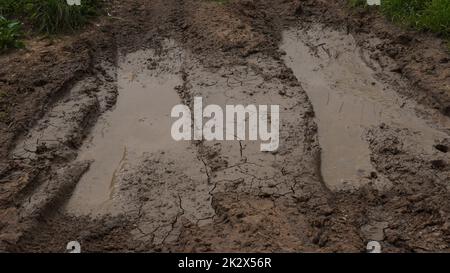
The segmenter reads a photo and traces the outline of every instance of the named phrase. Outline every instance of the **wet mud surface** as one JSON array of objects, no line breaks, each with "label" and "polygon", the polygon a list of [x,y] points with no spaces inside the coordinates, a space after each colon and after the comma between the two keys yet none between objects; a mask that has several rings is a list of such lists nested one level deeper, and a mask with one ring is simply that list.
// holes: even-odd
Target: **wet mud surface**
[{"label": "wet mud surface", "polygon": [[285,32],[282,47],[286,53],[285,59],[304,88],[312,102],[319,130],[320,145],[322,149],[321,161],[322,175],[329,188],[334,189],[341,189],[347,187],[359,187],[371,181],[380,186],[389,186],[389,181],[378,175],[371,163],[369,145],[365,137],[368,129],[381,124],[392,124],[419,133],[418,144],[429,152],[433,150],[434,140],[439,139],[444,139],[449,126],[448,120],[432,110],[425,109],[413,101],[398,94],[396,90],[407,87],[401,84],[402,78],[392,75],[387,75],[398,82],[393,86],[383,78],[383,73],[378,64],[370,59],[369,52],[358,46],[353,37],[342,31],[333,30],[321,24],[315,24],[292,29]]},{"label": "wet mud surface", "polygon": [[[232,1],[224,5],[210,1],[112,1],[109,10],[114,19],[99,22],[100,26],[63,42],[64,48],[36,43],[28,53],[20,52],[0,59],[12,72],[1,73],[8,100],[17,104],[17,115],[6,114],[1,129],[5,143],[2,147],[0,206],[0,246],[2,250],[16,252],[64,252],[67,242],[78,239],[84,251],[194,252],[364,252],[367,241],[378,240],[386,252],[418,252],[449,251],[450,233],[449,183],[450,179],[449,122],[446,112],[449,67],[442,60],[433,69],[433,73],[423,73],[417,67],[426,67],[437,59],[449,58],[436,37],[428,37],[429,48],[420,60],[405,57],[409,44],[427,34],[408,33],[409,41],[395,54],[389,54],[398,37],[389,36],[399,30],[371,13],[366,16],[378,19],[370,30],[364,26],[350,28],[342,23],[349,12],[344,5],[322,1]],[[194,97],[202,97],[204,105],[280,105],[280,146],[275,152],[261,152],[260,141],[173,141],[170,132],[173,120],[170,116],[173,105],[184,104],[193,109]],[[31,59],[40,64],[26,76],[12,75]],[[33,59],[53,50],[59,52],[57,60]],[[53,71],[55,65],[68,67],[62,78]],[[12,90],[31,89],[26,93],[11,98]],[[359,14],[351,14],[352,21],[365,22]],[[24,97],[35,104],[19,101]]]}]

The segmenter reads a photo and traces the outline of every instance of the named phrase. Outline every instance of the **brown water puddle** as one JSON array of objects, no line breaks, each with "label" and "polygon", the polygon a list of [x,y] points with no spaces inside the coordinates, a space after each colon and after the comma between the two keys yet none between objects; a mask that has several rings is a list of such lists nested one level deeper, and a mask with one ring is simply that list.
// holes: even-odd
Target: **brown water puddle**
[{"label": "brown water puddle", "polygon": [[[92,160],[91,168],[81,179],[66,207],[69,212],[77,214],[83,214],[112,213],[117,212],[117,206],[113,207],[117,176],[120,172],[138,164],[144,153],[158,153],[170,151],[171,156],[186,162],[180,169],[189,169],[193,156],[189,149],[189,143],[183,142],[177,142],[172,139],[170,132],[172,121],[170,114],[173,106],[181,102],[174,88],[183,82],[178,72],[180,69],[182,52],[174,48],[167,53],[166,60],[160,60],[154,50],[141,50],[122,57],[118,66],[118,87],[119,95],[117,103],[113,110],[105,113],[93,129],[89,138],[79,152],[78,160]],[[169,43],[169,47],[174,45]],[[154,67],[157,62],[157,68]]]},{"label": "brown water puddle", "polygon": [[307,93],[313,105],[319,130],[319,139],[322,150],[322,176],[328,187],[335,190],[350,187],[358,187],[376,178],[378,185],[385,185],[386,181],[383,177],[375,176],[375,170],[370,161],[370,152],[365,138],[366,130],[371,127],[384,123],[410,129],[414,132],[420,132],[420,142],[423,149],[428,150],[432,149],[434,140],[446,135],[428,125],[426,121],[416,116],[417,105],[400,97],[392,87],[379,80],[376,73],[366,61],[365,54],[357,45],[353,37],[344,33],[328,29],[323,26],[318,25],[306,30],[291,29],[284,33],[281,48],[286,52],[285,61],[287,66],[291,68]]}]

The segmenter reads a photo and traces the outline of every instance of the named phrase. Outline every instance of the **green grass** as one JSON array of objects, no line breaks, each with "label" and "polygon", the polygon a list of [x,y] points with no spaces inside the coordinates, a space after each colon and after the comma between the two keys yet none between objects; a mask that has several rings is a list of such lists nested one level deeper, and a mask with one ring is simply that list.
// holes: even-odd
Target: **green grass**
[{"label": "green grass", "polygon": [[2,16],[0,16],[0,52],[5,51],[12,48],[19,48],[23,47],[23,44],[20,40],[22,33],[21,27],[22,27],[21,23],[15,20],[9,20],[5,18]]},{"label": "green grass", "polygon": [[450,0],[382,0],[381,11],[389,18],[394,21],[407,26],[413,27],[420,30],[431,31],[435,33],[441,34],[446,37],[450,36]]},{"label": "green grass", "polygon": [[[429,31],[440,35],[448,41],[449,52],[450,50],[450,0],[381,0],[381,12],[391,20],[401,25],[402,25],[423,31]],[[360,7],[367,7],[367,0],[348,0],[348,5],[353,8]]]},{"label": "green grass", "polygon": [[50,34],[73,31],[81,27],[91,18],[97,14],[101,4],[101,0],[81,0],[81,6],[69,6],[65,0],[0,0],[0,14],[6,17],[14,18],[23,20],[27,24],[35,31],[43,33]]},{"label": "green grass", "polygon": [[96,15],[96,11],[100,2],[96,0],[88,0],[82,1],[82,6],[68,6],[65,0],[34,0],[32,4],[28,3],[25,10],[26,14],[31,21],[34,27],[37,31],[49,34],[72,31],[78,29],[87,23],[89,19]]},{"label": "green grass", "polygon": [[0,15],[4,16],[8,16],[13,14],[20,10],[20,8],[23,4],[21,0],[0,0]]},{"label": "green grass", "polygon": [[99,13],[103,0],[81,0],[81,6],[69,6],[66,0],[0,0],[0,15],[9,23],[3,23],[1,31],[0,44],[0,52],[6,47],[17,47],[21,44],[20,40],[19,21],[23,23],[24,28],[31,33],[40,33],[50,35],[61,33],[69,33],[80,28]]}]

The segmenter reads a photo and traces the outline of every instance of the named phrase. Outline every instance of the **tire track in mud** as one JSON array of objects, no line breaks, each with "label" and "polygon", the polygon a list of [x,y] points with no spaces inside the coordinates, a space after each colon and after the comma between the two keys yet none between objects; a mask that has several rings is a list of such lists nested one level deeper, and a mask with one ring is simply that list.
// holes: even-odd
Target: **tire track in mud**
[{"label": "tire track in mud", "polygon": [[[300,25],[285,31],[281,48],[287,52],[284,58],[292,69],[311,99],[315,110],[322,153],[321,169],[326,185],[336,192],[335,214],[329,220],[328,227],[334,229],[337,217],[344,211],[344,216],[353,209],[351,219],[358,222],[353,224],[364,241],[375,240],[380,241],[387,251],[391,251],[397,247],[402,247],[411,251],[420,251],[434,249],[447,249],[445,224],[439,232],[438,223],[448,223],[448,215],[433,204],[435,198],[446,200],[449,176],[447,166],[449,159],[445,149],[448,138],[449,120],[441,115],[438,111],[424,107],[411,100],[400,95],[406,93],[403,89],[410,88],[408,83],[393,73],[382,69],[377,62],[370,59],[368,52],[360,48],[352,36],[342,31],[330,28],[320,24],[302,23]],[[432,211],[428,217],[408,210],[403,210],[401,217],[393,207],[402,207],[405,203],[399,195],[417,195],[429,200],[430,205],[423,205]],[[410,229],[415,225],[422,225],[421,221],[434,227],[435,232],[430,232],[428,228],[419,227],[426,235],[420,238],[416,232]],[[361,198],[366,199],[360,211],[355,208]],[[408,242],[400,246],[399,237]],[[334,238],[336,234],[328,233],[327,237]],[[444,148],[444,152],[439,151],[439,147]],[[408,197],[409,201],[415,197]]]},{"label": "tire track in mud", "polygon": [[[119,99],[116,107],[111,113],[104,116],[104,121],[100,121],[92,133],[92,141],[88,141],[85,150],[80,153],[80,157],[89,156],[94,161],[90,170],[80,182],[67,208],[70,213],[94,215],[123,214],[132,219],[137,228],[133,232],[138,239],[152,241],[156,244],[164,243],[178,222],[180,216],[192,215],[193,220],[211,217],[210,207],[208,203],[210,187],[202,162],[196,157],[195,147],[191,147],[190,142],[175,142],[170,135],[171,122],[170,113],[173,106],[181,102],[174,88],[181,85],[181,67],[183,60],[183,51],[170,40],[166,40],[157,51],[151,49],[127,54],[119,64]],[[190,196],[197,197],[190,201]]]},{"label": "tire track in mud", "polygon": [[319,24],[306,25],[286,31],[281,47],[286,51],[285,61],[291,67],[312,101],[319,129],[319,137],[322,150],[321,162],[322,175],[329,188],[336,190],[359,188],[365,184],[370,183],[377,188],[390,187],[391,182],[382,175],[377,173],[371,162],[369,146],[366,136],[368,129],[384,124],[407,128],[418,135],[416,141],[417,145],[429,153],[435,150],[433,146],[447,137],[450,126],[450,121],[444,118],[436,111],[426,109],[413,101],[400,96],[394,89],[406,88],[399,77],[396,86],[392,86],[389,82],[384,82],[381,76],[382,71],[377,63],[370,60],[369,53],[358,46],[352,36],[340,31],[336,31]]},{"label": "tire track in mud", "polygon": [[[15,206],[8,209],[3,216],[11,222],[2,232],[4,238],[2,242],[16,247],[17,241],[39,225],[39,221],[47,217],[51,218],[72,192],[79,180],[89,167],[89,161],[74,162],[76,151],[83,141],[86,135],[97,119],[100,113],[110,108],[115,103],[116,95],[116,76],[113,64],[108,59],[95,65],[92,64],[92,72],[70,86],[49,106],[49,110],[37,121],[35,126],[31,128],[27,134],[18,139],[15,149],[11,152],[12,158],[26,168],[17,170],[11,174],[12,178],[16,175],[23,178],[21,188],[13,198]],[[35,170],[31,167],[35,164],[40,165]]]},{"label": "tire track in mud", "polygon": [[[2,226],[2,240],[1,249],[16,249],[18,241],[26,234],[37,228],[43,219],[51,219],[58,209],[66,200],[83,174],[89,167],[89,162],[69,162],[75,155],[74,150],[82,140],[86,131],[90,128],[100,105],[94,94],[82,93],[83,87],[76,85],[68,94],[67,98],[77,98],[74,102],[69,99],[67,104],[57,102],[49,114],[44,116],[19,144],[14,152],[15,159],[23,166],[28,166],[24,169],[16,170],[11,176],[17,175],[22,178],[18,182],[22,184],[20,190],[13,198],[14,205],[3,212],[2,217],[9,224]],[[106,92],[114,98],[114,88]],[[32,165],[39,162],[39,168],[33,170]],[[47,166],[53,162],[53,170]],[[108,83],[104,88],[109,88]]]}]

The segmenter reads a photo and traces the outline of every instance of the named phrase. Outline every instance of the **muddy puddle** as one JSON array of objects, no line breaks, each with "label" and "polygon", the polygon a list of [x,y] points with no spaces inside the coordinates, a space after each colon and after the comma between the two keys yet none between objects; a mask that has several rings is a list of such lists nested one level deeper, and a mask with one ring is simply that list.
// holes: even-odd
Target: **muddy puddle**
[{"label": "muddy puddle", "polygon": [[170,132],[172,121],[170,115],[172,107],[181,102],[175,90],[182,82],[179,72],[181,64],[181,57],[182,51],[176,49],[172,41],[167,41],[167,47],[171,48],[165,60],[159,60],[159,53],[152,49],[134,52],[120,58],[117,74],[119,95],[116,106],[110,111],[103,114],[95,126],[79,152],[77,160],[88,160],[92,162],[89,171],[82,177],[66,207],[68,212],[78,214],[120,213],[123,204],[116,204],[118,178],[121,173],[140,164],[144,154],[158,154],[163,153],[170,157],[185,161],[184,165],[178,165],[181,170],[190,169],[193,156],[190,152],[189,143],[174,141],[171,137]]},{"label": "muddy puddle", "polygon": [[[386,124],[401,128],[406,128],[414,132],[421,149],[431,152],[435,140],[447,135],[431,126],[429,122],[417,116],[418,105],[399,96],[393,87],[381,80],[378,73],[377,64],[368,62],[369,58],[367,53],[357,46],[353,37],[345,33],[328,29],[320,25],[316,25],[311,27],[302,29],[292,29],[284,32],[281,48],[287,53],[284,58],[287,66],[291,68],[305,90],[313,105],[319,134],[319,141],[322,149],[321,164],[322,176],[329,188],[335,190],[345,188],[352,188],[361,186],[372,181],[376,181],[376,185],[384,186],[389,184],[384,177],[379,175],[371,164],[369,146],[365,138],[368,129],[382,124]],[[433,121],[437,126],[446,127],[443,120]]]}]

